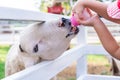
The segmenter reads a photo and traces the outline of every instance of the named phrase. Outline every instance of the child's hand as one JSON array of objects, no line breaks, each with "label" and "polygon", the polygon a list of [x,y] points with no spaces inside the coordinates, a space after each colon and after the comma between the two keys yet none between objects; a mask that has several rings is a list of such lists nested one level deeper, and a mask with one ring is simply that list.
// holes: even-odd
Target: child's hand
[{"label": "child's hand", "polygon": [[86,0],[78,0],[73,7],[72,12],[76,14],[77,16],[81,16],[84,10],[85,6],[84,5],[84,1]]},{"label": "child's hand", "polygon": [[98,15],[96,14],[93,15],[89,18],[85,20],[81,19],[79,19],[79,22],[84,25],[87,26],[93,26],[97,25],[97,23],[101,21]]}]

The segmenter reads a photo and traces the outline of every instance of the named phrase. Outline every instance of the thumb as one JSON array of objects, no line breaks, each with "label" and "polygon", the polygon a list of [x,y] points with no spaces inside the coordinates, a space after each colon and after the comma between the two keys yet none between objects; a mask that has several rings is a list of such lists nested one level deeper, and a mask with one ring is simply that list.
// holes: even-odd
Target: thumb
[{"label": "thumb", "polygon": [[81,20],[80,18],[79,22],[80,24],[85,25],[89,22],[85,20]]},{"label": "thumb", "polygon": [[79,23],[83,25],[87,25],[85,26],[89,25],[90,21],[90,19],[85,20],[83,19],[79,19]]}]

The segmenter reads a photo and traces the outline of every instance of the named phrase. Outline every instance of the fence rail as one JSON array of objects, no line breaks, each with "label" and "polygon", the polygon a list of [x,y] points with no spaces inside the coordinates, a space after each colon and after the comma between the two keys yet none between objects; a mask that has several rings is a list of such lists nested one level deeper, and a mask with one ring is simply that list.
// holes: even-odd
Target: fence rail
[{"label": "fence rail", "polygon": [[[12,75],[1,80],[49,80],[53,77],[55,76],[64,69],[68,67],[73,61],[77,61],[77,69],[76,74],[77,72],[76,79],[79,80],[111,80],[120,80],[120,78],[115,76],[109,76],[95,75],[91,75],[87,74],[87,69],[86,56],[89,54],[97,54],[108,55],[108,54],[101,45],[88,45],[87,42],[87,32],[86,28],[85,28],[81,26],[80,31],[77,37],[78,43],[76,44],[80,45],[76,47],[65,52],[58,58],[52,61],[46,61],[33,66]],[[18,20],[32,20],[36,21],[51,20],[54,18],[58,18],[61,16],[57,15],[49,14],[45,13],[29,11],[22,10],[16,9],[6,8],[0,7],[0,19]],[[8,13],[9,11],[9,15]],[[20,14],[21,13],[23,14]]]}]

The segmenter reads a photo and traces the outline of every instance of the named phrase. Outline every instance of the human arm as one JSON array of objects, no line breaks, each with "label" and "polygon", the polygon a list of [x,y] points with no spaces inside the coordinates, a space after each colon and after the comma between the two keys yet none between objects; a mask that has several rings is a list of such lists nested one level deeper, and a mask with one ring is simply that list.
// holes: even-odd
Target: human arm
[{"label": "human arm", "polygon": [[100,20],[98,16],[95,15],[90,18],[91,19],[86,20],[82,21],[84,20],[81,20],[81,24],[89,26],[93,26],[98,35],[101,42],[104,47],[108,52],[109,54],[116,58],[120,60],[120,47],[116,41],[107,28],[104,23]]},{"label": "human arm", "polygon": [[108,5],[104,3],[98,1],[92,0],[78,0],[73,7],[72,12],[73,10],[73,13],[79,16],[81,16],[84,9],[84,8],[88,8],[94,11],[101,16],[106,19],[120,24],[120,19],[114,19],[108,16],[107,11],[107,9]]}]

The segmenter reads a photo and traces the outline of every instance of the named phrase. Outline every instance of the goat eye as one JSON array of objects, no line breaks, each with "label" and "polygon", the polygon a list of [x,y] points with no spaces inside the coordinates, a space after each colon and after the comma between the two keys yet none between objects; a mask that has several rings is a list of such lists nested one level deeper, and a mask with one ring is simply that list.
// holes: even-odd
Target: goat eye
[{"label": "goat eye", "polygon": [[37,43],[33,49],[34,52],[38,52],[38,45]]}]

